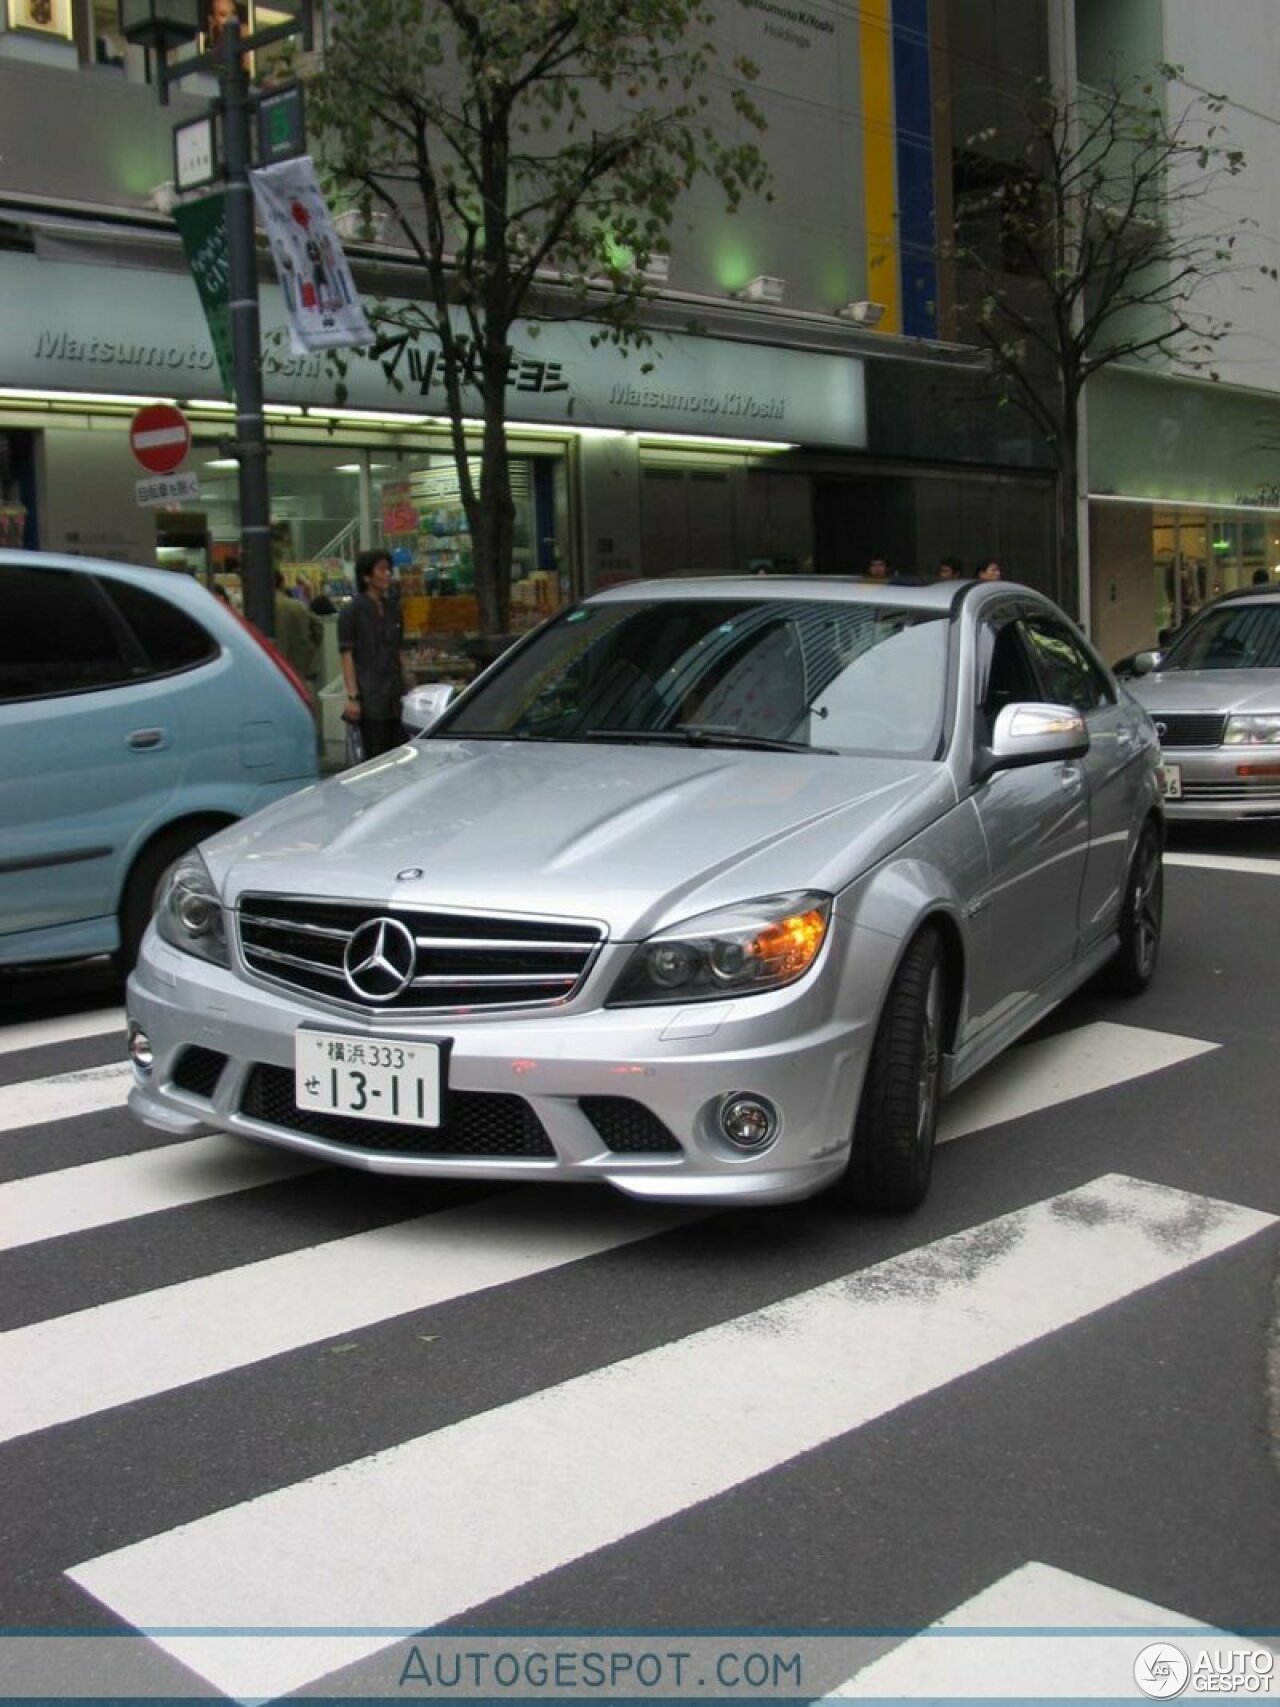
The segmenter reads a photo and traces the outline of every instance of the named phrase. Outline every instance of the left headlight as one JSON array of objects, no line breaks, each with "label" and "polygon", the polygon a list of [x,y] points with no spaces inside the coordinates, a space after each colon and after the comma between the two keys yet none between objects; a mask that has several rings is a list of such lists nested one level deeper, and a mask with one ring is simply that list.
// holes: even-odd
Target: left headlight
[{"label": "left headlight", "polygon": [[776,989],[799,979],[814,962],[828,932],[832,897],[815,891],[765,897],[701,915],[645,940],[633,953],[606,1005],[613,1006],[712,1000]]},{"label": "left headlight", "polygon": [[1271,744],[1280,745],[1280,712],[1273,714],[1241,714],[1228,717],[1223,738],[1224,744],[1232,745],[1243,744]]},{"label": "left headlight", "polygon": [[174,947],[220,965],[229,965],[223,910],[219,896],[203,860],[198,853],[192,852],[180,859],[169,873],[158,904],[155,921],[158,934]]}]

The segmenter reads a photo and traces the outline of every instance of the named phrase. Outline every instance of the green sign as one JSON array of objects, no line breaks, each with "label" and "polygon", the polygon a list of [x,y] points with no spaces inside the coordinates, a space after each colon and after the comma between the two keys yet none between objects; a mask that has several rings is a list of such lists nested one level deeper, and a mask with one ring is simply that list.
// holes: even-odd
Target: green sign
[{"label": "green sign", "polygon": [[292,83],[259,96],[257,100],[258,126],[258,165],[265,166],[306,153],[306,141],[303,93],[301,85]]},{"label": "green sign", "polygon": [[234,401],[234,369],[229,298],[229,260],[223,194],[219,193],[195,201],[178,204],[173,211],[204,311],[225,395]]}]

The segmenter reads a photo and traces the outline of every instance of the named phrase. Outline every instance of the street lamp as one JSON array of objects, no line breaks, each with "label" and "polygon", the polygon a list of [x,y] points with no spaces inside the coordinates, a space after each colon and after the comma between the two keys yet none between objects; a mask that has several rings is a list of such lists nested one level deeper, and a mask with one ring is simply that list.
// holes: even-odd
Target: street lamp
[{"label": "street lamp", "polygon": [[120,29],[127,41],[144,46],[155,59],[155,79],[161,104],[167,104],[169,85],[194,74],[216,72],[220,91],[210,110],[222,139],[230,319],[241,525],[241,558],[246,616],[269,638],[274,635],[274,576],[261,363],[261,339],[255,247],[254,203],[249,173],[251,154],[250,114],[256,100],[249,83],[248,54],[275,42],[299,35],[304,51],[312,46],[311,0],[297,0],[297,12],[282,23],[257,33],[243,34],[238,6],[231,6],[214,47],[171,65],[169,51],[196,38],[201,32],[200,0],[118,0]]}]

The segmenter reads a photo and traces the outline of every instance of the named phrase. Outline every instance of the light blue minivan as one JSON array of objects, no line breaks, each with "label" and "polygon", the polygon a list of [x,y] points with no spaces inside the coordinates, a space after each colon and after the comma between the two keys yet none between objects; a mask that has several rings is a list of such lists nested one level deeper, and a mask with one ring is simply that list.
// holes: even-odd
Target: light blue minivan
[{"label": "light blue minivan", "polygon": [[41,553],[0,551],[0,966],[112,953],[123,970],[131,967],[163,875],[177,858],[206,836],[312,781],[317,773],[317,732],[306,689],[275,650],[226,605],[185,573]]}]

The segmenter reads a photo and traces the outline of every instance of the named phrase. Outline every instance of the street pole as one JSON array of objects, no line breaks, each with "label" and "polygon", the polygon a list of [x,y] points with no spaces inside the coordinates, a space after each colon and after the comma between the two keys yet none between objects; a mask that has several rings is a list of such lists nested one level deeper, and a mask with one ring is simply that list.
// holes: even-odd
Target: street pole
[{"label": "street pole", "polygon": [[233,14],[224,25],[221,39],[220,100],[225,169],[225,216],[228,253],[229,299],[235,403],[241,538],[241,568],[245,615],[268,639],[274,636],[274,570],[261,361],[260,321],[255,239],[255,206],[249,174],[251,155],[251,94],[238,17]]}]

